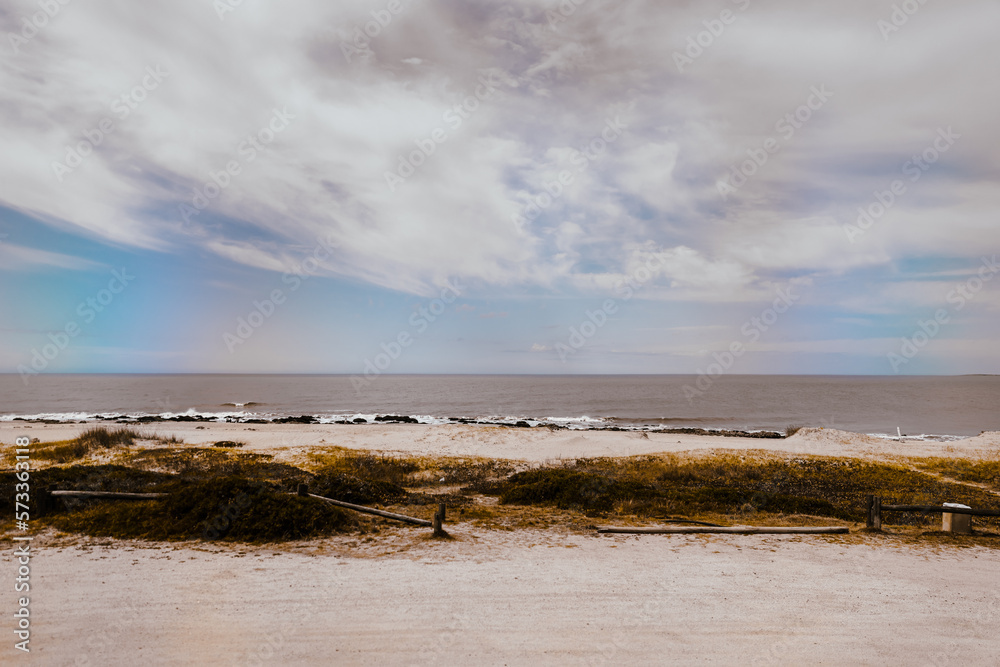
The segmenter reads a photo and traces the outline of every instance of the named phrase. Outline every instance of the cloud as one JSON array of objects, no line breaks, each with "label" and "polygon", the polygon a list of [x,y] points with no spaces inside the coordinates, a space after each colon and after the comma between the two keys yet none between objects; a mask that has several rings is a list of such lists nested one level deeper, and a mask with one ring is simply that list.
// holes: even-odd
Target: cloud
[{"label": "cloud", "polygon": [[6,243],[0,243],[0,270],[11,272],[36,270],[44,267],[76,271],[93,271],[107,269],[106,265],[79,257]]},{"label": "cloud", "polygon": [[[1000,242],[996,220],[1000,147],[993,109],[983,101],[981,76],[966,63],[996,61],[1000,47],[989,31],[1000,17],[998,6],[973,2],[927,5],[887,43],[877,29],[878,11],[862,0],[806,7],[789,1],[749,7],[682,73],[671,57],[719,11],[714,3],[589,2],[552,24],[552,5],[525,0],[502,5],[434,0],[408,4],[350,61],[343,51],[382,3],[335,5],[312,0],[290,13],[277,6],[240,5],[220,20],[210,5],[189,0],[141,13],[123,12],[109,0],[69,6],[0,71],[0,138],[6,150],[0,165],[0,203],[57,227],[100,237],[112,243],[178,254],[199,247],[235,263],[283,273],[323,234],[338,238],[337,252],[319,271],[409,293],[430,295],[450,277],[461,277],[484,293],[524,294],[535,290],[606,291],[649,258],[665,267],[642,296],[674,300],[750,301],[768,298],[769,286],[795,276],[806,280],[895,265],[908,258],[936,254],[966,255]],[[963,136],[858,243],[849,244],[842,229],[929,144],[940,126],[952,126]],[[770,137],[780,138],[780,148],[726,201],[715,186]],[[805,104],[814,86],[827,86],[833,95],[788,137],[777,124]],[[619,115],[628,127],[598,158],[580,161],[580,154]],[[265,134],[276,108],[294,117],[261,148],[248,149],[247,139]],[[515,225],[513,217],[546,193],[552,201],[527,225]],[[21,2],[2,19],[8,32],[36,5]],[[201,212],[183,219],[180,206],[217,189]],[[53,167],[86,150],[78,165],[62,175]],[[557,195],[549,192],[563,171],[573,176]],[[168,72],[154,87],[148,76],[150,66]],[[113,130],[95,133],[106,118]]]}]

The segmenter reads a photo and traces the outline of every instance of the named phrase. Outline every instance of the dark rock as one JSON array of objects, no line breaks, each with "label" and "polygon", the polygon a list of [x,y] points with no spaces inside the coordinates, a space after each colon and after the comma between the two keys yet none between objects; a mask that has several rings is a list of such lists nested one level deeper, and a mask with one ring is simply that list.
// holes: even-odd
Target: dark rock
[{"label": "dark rock", "polygon": [[391,415],[384,415],[380,416],[375,416],[375,422],[384,422],[407,423],[420,423],[417,419],[409,416]]},{"label": "dark rock", "polygon": [[304,415],[297,417],[287,417],[276,419],[275,418],[274,423],[293,423],[310,424],[315,422],[315,418],[310,415]]}]

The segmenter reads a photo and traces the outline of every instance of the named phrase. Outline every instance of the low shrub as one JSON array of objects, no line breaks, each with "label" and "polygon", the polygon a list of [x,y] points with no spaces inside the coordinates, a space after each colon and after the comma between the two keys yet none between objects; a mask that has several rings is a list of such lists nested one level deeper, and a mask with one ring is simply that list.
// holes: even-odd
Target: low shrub
[{"label": "low shrub", "polygon": [[364,505],[381,504],[391,504],[403,500],[407,495],[406,491],[400,486],[387,481],[364,479],[338,471],[335,467],[320,469],[309,483],[309,491],[314,494],[341,501]]},{"label": "low shrub", "polygon": [[79,510],[54,516],[50,521],[55,527],[68,532],[79,532],[101,536],[155,540],[218,539],[252,542],[270,542],[313,538],[345,531],[357,526],[357,521],[342,510],[322,501],[290,494],[269,483],[256,482],[234,477],[225,477],[208,480],[182,481],[167,486],[170,494],[161,499],[142,501],[103,500]]},{"label": "low shrub", "polygon": [[585,511],[607,512],[612,510],[616,503],[640,500],[649,501],[657,496],[654,488],[631,481],[625,481],[592,473],[556,468],[549,468],[518,473],[508,478],[500,494],[500,503],[528,505],[551,503],[562,509],[581,509]]}]

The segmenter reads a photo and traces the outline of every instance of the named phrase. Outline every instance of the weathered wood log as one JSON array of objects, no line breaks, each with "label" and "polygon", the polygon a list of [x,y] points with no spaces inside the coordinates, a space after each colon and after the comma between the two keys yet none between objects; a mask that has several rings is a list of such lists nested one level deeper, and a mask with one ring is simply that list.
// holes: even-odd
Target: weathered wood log
[{"label": "weathered wood log", "polygon": [[115,492],[55,490],[50,492],[51,496],[58,497],[100,498],[109,499],[129,499],[133,500],[156,499],[169,495],[165,493],[137,493]]},{"label": "weathered wood log", "polygon": [[337,506],[363,513],[370,514],[410,524],[429,527],[433,527],[433,523],[430,521],[377,509],[328,498],[310,493],[304,494],[300,492],[292,495],[304,495],[330,503]]},{"label": "weathered wood log", "polygon": [[720,527],[602,527],[597,529],[598,533],[607,534],[845,534],[850,532],[848,527],[758,527],[750,526]]},{"label": "weathered wood log", "polygon": [[935,506],[913,505],[881,505],[881,511],[894,511],[915,512],[938,513],[964,514],[973,516],[1000,517],[1000,510],[980,510],[968,508],[962,508]]}]

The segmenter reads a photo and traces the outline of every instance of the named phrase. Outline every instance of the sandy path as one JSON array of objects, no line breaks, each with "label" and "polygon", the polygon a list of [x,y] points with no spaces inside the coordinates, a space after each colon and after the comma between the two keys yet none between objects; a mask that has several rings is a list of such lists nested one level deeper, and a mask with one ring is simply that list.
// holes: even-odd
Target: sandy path
[{"label": "sandy path", "polygon": [[[667,434],[644,434],[634,432],[550,430],[543,428],[527,429],[469,425],[415,425],[411,424],[329,425],[275,424],[256,425],[229,424],[157,423],[137,427],[151,434],[176,435],[189,444],[209,445],[220,440],[246,441],[248,450],[267,451],[325,445],[417,454],[494,457],[532,461],[601,456],[620,456],[705,449],[766,449],[780,452],[884,459],[896,456],[958,456],[976,458],[1000,456],[1000,432],[987,433],[977,437],[948,443],[886,440],[842,431],[807,429],[789,439],[766,439]],[[50,425],[0,422],[0,441],[11,444],[16,437],[26,435],[48,441],[72,438],[91,425],[66,424]]]},{"label": "sandy path", "polygon": [[588,536],[529,531],[498,533],[463,527],[452,528],[462,541],[432,544],[413,537],[407,553],[377,558],[344,557],[342,549],[256,549],[241,557],[233,551],[212,552],[189,548],[71,547],[43,549],[35,558],[33,653],[25,663],[53,665],[314,664],[424,665],[439,664],[685,664],[800,665],[804,664],[995,665],[1000,651],[1000,593],[996,585],[1000,550],[875,547],[871,544],[847,544],[835,538],[660,536]]}]

